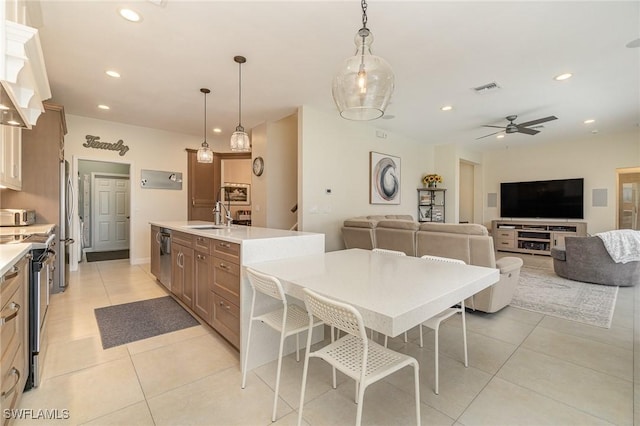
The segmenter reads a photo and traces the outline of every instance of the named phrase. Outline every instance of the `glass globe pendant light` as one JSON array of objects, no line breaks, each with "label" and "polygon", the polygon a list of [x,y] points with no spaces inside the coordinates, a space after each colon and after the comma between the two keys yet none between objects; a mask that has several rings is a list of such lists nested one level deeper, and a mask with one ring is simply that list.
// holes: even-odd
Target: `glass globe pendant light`
[{"label": "glass globe pendant light", "polygon": [[197,152],[197,162],[202,163],[213,163],[213,153],[208,144],[206,140],[206,134],[207,130],[206,121],[206,95],[211,91],[206,88],[201,88],[200,90],[204,95],[204,140],[201,146]]},{"label": "glass globe pendant light", "polygon": [[339,72],[335,75],[332,86],[333,97],[341,116],[346,119],[363,121],[377,119],[384,115],[394,89],[394,75],[390,65],[382,58],[371,54],[371,45],[373,41],[373,35],[367,27],[367,5],[366,0],[361,0],[362,12],[362,27],[355,36],[355,42],[357,49],[355,55],[345,60]]},{"label": "glass globe pendant light", "polygon": [[232,151],[241,152],[247,152],[251,150],[250,140],[248,135],[241,124],[241,84],[242,80],[241,73],[241,68],[242,64],[246,62],[246,58],[243,56],[235,56],[234,60],[239,66],[239,122],[235,132],[231,135],[230,146]]}]

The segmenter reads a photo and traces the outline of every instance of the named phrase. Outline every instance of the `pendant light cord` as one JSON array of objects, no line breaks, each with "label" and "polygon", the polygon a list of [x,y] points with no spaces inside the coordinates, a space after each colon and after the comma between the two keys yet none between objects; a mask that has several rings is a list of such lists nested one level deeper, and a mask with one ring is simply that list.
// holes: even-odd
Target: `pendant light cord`
[{"label": "pendant light cord", "polygon": [[243,63],[239,62],[239,127],[242,127],[241,122],[241,116],[242,106],[241,102],[242,81],[241,70],[242,64]]},{"label": "pendant light cord", "polygon": [[204,138],[204,144],[207,144],[206,139],[206,127],[207,129],[206,122],[207,111],[206,106],[207,106],[206,97],[207,93],[205,91],[204,93],[204,126],[203,130]]},{"label": "pendant light cord", "polygon": [[361,3],[362,11],[363,15],[362,16],[362,20],[363,28],[366,28],[367,20],[367,13],[366,15],[367,5],[366,0],[362,0]]}]

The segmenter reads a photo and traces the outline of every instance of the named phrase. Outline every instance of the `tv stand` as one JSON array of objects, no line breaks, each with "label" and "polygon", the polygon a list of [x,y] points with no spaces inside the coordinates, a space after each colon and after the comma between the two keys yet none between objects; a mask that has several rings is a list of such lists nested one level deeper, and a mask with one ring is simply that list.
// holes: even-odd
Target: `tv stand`
[{"label": "tv stand", "polygon": [[496,250],[501,251],[546,255],[550,255],[551,248],[558,246],[564,246],[564,238],[567,236],[586,236],[587,223],[582,222],[539,221],[513,220],[492,220],[492,233]]}]

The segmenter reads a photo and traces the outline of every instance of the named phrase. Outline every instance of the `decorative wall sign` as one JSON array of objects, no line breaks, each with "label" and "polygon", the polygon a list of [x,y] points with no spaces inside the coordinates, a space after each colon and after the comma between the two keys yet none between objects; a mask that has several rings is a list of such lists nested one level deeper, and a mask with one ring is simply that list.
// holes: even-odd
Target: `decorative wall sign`
[{"label": "decorative wall sign", "polygon": [[100,141],[100,136],[86,135],[86,142],[81,146],[88,148],[101,149],[106,150],[119,151],[119,156],[124,156],[130,148],[126,144],[125,146],[122,139],[121,139],[114,143],[108,142],[104,142]]},{"label": "decorative wall sign", "polygon": [[178,172],[164,171],[146,170],[142,169],[141,172],[141,187],[149,189],[163,189],[182,190],[182,173]]},{"label": "decorative wall sign", "polygon": [[379,153],[371,151],[370,154],[370,204],[400,204],[400,191],[401,163],[399,157]]}]

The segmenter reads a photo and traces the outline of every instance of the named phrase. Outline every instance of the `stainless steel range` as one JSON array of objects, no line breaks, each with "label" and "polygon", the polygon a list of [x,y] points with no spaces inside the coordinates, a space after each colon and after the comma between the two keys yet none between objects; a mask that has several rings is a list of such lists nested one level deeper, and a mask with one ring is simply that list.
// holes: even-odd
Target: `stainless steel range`
[{"label": "stainless steel range", "polygon": [[[14,228],[12,232],[0,234],[0,244],[10,244],[27,243],[31,244],[30,256],[29,281],[29,373],[25,389],[39,386],[46,347],[46,315],[49,303],[49,297],[52,291],[54,283],[54,275],[56,256],[56,236],[53,232],[54,226],[46,227],[47,232],[37,233],[29,233],[30,227]],[[33,230],[42,231],[41,227],[33,226]]]}]

